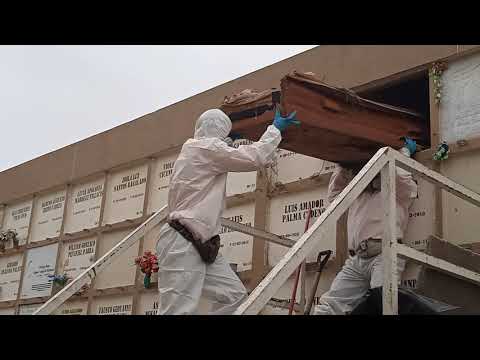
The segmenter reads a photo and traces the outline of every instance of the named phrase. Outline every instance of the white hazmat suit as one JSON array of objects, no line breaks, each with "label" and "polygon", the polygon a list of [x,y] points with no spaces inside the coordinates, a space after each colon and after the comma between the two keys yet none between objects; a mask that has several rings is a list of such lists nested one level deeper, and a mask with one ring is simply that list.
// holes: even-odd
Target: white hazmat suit
[{"label": "white hazmat suit", "polygon": [[[228,116],[218,109],[205,111],[198,119],[195,128],[194,138],[186,141],[175,163],[170,181],[168,198],[169,220],[177,220],[191,232],[194,237],[204,242],[221,232],[220,218],[225,206],[227,172],[244,172],[253,171],[270,164],[275,156],[276,149],[281,140],[280,131],[274,126],[269,126],[258,142],[236,148],[229,147],[225,141],[231,130],[232,125]],[[246,289],[220,253],[213,264],[205,264],[193,245],[166,223],[161,230],[157,246],[157,252],[159,267],[159,315],[170,314],[195,314],[201,296],[211,304],[211,314],[232,314],[247,296]]]},{"label": "white hazmat suit", "polygon": [[[373,288],[383,286],[383,271],[382,254],[366,258],[356,255],[346,260],[345,264],[334,280],[328,292],[321,296],[319,305],[315,306],[314,315],[343,315],[353,310],[359,303],[369,288]],[[383,202],[381,192],[364,191],[354,202],[349,209],[347,225],[349,250],[357,251],[361,242],[368,239],[381,239],[383,235]],[[397,238],[402,239],[408,223],[409,209],[417,195],[417,185],[413,180],[411,174],[397,167],[396,184],[397,214]],[[354,174],[349,170],[341,168],[335,171],[330,180],[328,192],[328,199],[331,203],[343,190],[353,178]],[[397,262],[397,268],[399,281],[405,267],[405,261],[399,258]]]}]

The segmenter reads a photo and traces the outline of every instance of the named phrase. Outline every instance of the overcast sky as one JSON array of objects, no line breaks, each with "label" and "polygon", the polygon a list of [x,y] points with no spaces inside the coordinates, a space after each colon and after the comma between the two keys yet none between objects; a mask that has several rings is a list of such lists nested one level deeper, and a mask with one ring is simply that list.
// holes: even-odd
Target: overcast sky
[{"label": "overcast sky", "polygon": [[0,111],[2,143],[0,166],[1,171],[159,109],[208,89],[309,49],[315,46],[238,46],[0,46]]}]

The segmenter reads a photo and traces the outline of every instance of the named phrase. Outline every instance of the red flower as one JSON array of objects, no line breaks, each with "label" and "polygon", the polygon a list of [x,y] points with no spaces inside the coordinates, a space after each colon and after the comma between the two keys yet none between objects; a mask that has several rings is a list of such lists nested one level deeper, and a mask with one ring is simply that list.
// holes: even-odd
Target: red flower
[{"label": "red flower", "polygon": [[153,272],[158,272],[159,269],[158,264],[158,259],[156,255],[155,255],[150,251],[146,251],[142,257],[137,257],[135,260],[135,264],[140,267],[141,271],[146,274],[149,275]]}]

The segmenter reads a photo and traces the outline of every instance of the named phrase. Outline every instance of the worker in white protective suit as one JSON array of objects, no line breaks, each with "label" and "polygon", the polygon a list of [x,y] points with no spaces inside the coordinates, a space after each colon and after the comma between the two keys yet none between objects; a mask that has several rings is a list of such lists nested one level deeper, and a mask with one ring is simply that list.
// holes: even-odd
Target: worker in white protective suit
[{"label": "worker in white protective suit", "polygon": [[[319,303],[314,310],[314,315],[344,315],[350,313],[362,300],[368,290],[383,286],[383,268],[381,250],[382,246],[381,241],[384,229],[383,222],[383,201],[380,189],[380,176],[379,174],[349,208],[347,226],[349,251],[351,255],[346,261],[342,269],[333,281],[329,291],[322,295]],[[409,214],[409,209],[417,195],[417,185],[410,174],[397,166],[396,173],[397,227],[397,238],[400,243],[407,228]],[[359,169],[355,170],[340,167],[331,176],[328,191],[328,199],[330,203],[338,196],[354,177]],[[416,150],[416,145],[413,140],[405,138],[405,145],[400,151],[410,157]],[[397,263],[397,271],[399,283],[405,266],[405,260],[398,258]]]},{"label": "worker in white protective suit", "polygon": [[247,296],[245,287],[218,251],[219,247],[220,218],[225,205],[227,172],[250,172],[269,165],[274,159],[277,147],[281,140],[281,131],[291,124],[300,124],[293,113],[287,117],[281,117],[277,110],[274,121],[257,142],[235,148],[228,145],[232,141],[228,137],[232,127],[229,117],[219,109],[212,109],[203,113],[196,122],[194,138],[186,141],[175,163],[170,181],[168,199],[169,214],[168,223],[162,227],[157,245],[157,251],[159,270],[159,303],[158,314],[196,314],[201,296],[210,304],[210,314],[232,314]]}]

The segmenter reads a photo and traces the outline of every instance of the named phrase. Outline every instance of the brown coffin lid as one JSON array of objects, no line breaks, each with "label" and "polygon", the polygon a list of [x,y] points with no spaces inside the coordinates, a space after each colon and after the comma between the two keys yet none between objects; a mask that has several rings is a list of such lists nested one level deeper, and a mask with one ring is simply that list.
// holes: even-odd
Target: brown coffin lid
[{"label": "brown coffin lid", "polygon": [[398,115],[399,113],[419,119],[423,118],[420,114],[408,109],[377,102],[360,97],[356,93],[351,90],[343,88],[339,88],[326,84],[312,73],[305,73],[294,71],[292,73],[285,76],[282,81],[290,80],[297,81],[304,84],[309,84],[313,86],[311,88],[324,94],[352,104],[356,104],[360,106],[374,110],[387,112]]},{"label": "brown coffin lid", "polygon": [[380,147],[389,146],[398,149],[403,145],[402,136],[409,136],[421,145],[426,143],[426,127],[420,115],[412,111],[364,99],[347,89],[340,89],[326,84],[310,73],[293,72],[281,79],[281,95],[274,89],[260,91],[247,89],[236,95],[226,97],[220,108],[232,119],[232,131],[239,133],[250,140],[257,141],[273,120],[276,106],[280,105],[283,115],[297,110],[297,117],[302,122],[301,126],[292,126],[283,132],[280,147],[298,153],[346,165],[366,163]]}]

